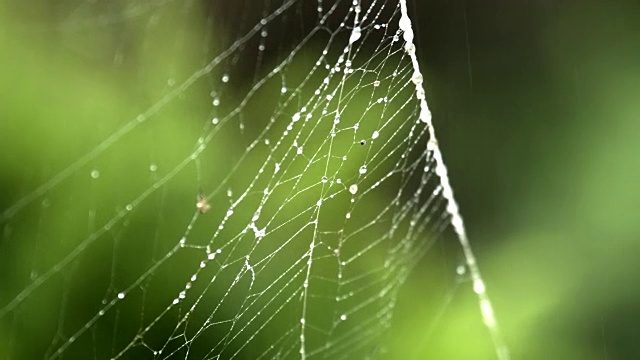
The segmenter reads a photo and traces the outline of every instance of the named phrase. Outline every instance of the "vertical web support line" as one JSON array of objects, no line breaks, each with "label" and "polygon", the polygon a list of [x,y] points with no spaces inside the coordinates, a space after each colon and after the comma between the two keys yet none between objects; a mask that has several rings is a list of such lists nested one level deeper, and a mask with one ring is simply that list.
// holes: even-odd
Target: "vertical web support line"
[{"label": "vertical web support line", "polygon": [[436,164],[436,173],[440,180],[443,195],[447,202],[446,210],[451,217],[451,221],[463,251],[465,260],[472,279],[473,289],[477,295],[483,320],[488,329],[495,347],[498,359],[503,360],[510,359],[508,348],[500,330],[496,317],[476,260],[470,245],[459,208],[453,194],[448,175],[437,140],[432,122],[432,116],[427,104],[423,82],[423,78],[416,55],[416,49],[413,42],[414,36],[411,21],[409,17],[406,0],[400,0],[401,14],[399,26],[403,33],[403,38],[405,42],[405,50],[411,60],[414,72],[412,79],[416,89],[416,96],[420,104],[420,120],[427,124],[430,137],[426,148],[432,153]]}]

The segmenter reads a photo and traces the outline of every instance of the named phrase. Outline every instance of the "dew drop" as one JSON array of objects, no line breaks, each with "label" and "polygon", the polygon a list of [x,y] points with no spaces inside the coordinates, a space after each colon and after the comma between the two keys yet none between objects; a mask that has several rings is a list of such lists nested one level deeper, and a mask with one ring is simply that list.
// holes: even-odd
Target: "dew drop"
[{"label": "dew drop", "polygon": [[350,193],[355,195],[358,191],[358,186],[357,184],[353,184],[349,187],[349,191]]},{"label": "dew drop", "polygon": [[364,165],[360,167],[359,172],[361,174],[365,174],[367,171],[367,167]]},{"label": "dew drop", "polygon": [[91,178],[96,179],[98,179],[100,176],[100,172],[97,170],[92,170],[90,174]]},{"label": "dew drop", "polygon": [[223,83],[227,83],[229,80],[229,76],[228,74],[224,74],[222,77],[222,79],[221,79]]},{"label": "dew drop", "polygon": [[354,43],[360,39],[362,34],[361,33],[361,28],[358,26],[357,26],[353,28],[351,35],[349,39],[349,44],[353,44]]},{"label": "dew drop", "polygon": [[125,293],[123,292],[121,292],[117,294],[118,299],[124,299],[125,295]]},{"label": "dew drop", "polygon": [[341,320],[344,321],[347,319],[347,315],[346,314],[342,314],[340,317]]},{"label": "dew drop", "polygon": [[476,294],[481,294],[485,293],[486,289],[483,281],[481,280],[475,280],[473,283],[473,289]]},{"label": "dew drop", "polygon": [[149,167],[149,171],[153,172],[157,171],[157,165],[155,163],[151,163]]},{"label": "dew drop", "polygon": [[328,179],[326,176],[323,176],[321,180],[322,183],[327,183]]},{"label": "dew drop", "polygon": [[372,139],[377,139],[379,137],[379,133],[376,129],[376,131],[374,131],[372,135]]}]

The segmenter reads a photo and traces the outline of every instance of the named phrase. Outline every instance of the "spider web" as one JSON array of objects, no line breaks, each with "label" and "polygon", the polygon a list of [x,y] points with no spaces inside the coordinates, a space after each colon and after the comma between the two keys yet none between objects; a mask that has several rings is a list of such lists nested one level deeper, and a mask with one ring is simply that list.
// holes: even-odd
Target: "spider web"
[{"label": "spider web", "polygon": [[[439,239],[458,239],[466,262],[457,271],[470,279],[499,358],[508,358],[451,189],[433,128],[415,48],[413,31],[405,1],[248,0],[204,5],[193,2],[149,1],[117,6],[90,1],[70,6],[55,26],[66,45],[87,56],[108,54],[115,65],[135,68],[133,82],[150,84],[131,88],[132,108],[89,129],[96,121],[85,117],[73,124],[83,136],[57,140],[76,144],[67,153],[30,160],[28,170],[47,168],[42,175],[9,173],[20,186],[5,200],[0,219],[4,231],[0,251],[3,279],[0,295],[0,333],[8,334],[7,357],[18,358],[174,359],[293,358],[366,358],[380,354],[380,340],[390,326],[398,291],[412,269]],[[125,46],[127,37],[140,37],[138,46]],[[91,45],[105,36],[106,49]]]}]

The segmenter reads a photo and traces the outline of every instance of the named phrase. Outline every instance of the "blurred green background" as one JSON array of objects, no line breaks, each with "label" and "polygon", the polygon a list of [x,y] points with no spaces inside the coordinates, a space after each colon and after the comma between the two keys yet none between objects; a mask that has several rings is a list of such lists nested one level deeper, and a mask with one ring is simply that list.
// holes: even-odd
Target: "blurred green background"
[{"label": "blurred green background", "polygon": [[[417,35],[416,41],[436,130],[467,228],[513,359],[640,359],[640,246],[638,218],[640,207],[640,140],[640,4],[632,1],[600,2],[596,1],[476,2],[433,0],[409,2]],[[16,274],[34,270],[33,278],[79,245],[75,240],[47,251],[46,239],[77,239],[96,232],[97,228],[174,168],[180,168],[182,159],[195,150],[193,140],[212,129],[200,120],[230,111],[224,98],[243,98],[253,83],[250,75],[229,87],[205,80],[182,90],[180,84],[232,42],[265,9],[254,2],[160,2],[131,4],[85,1],[27,3],[6,0],[0,4],[0,210],[5,210],[74,162],[98,148],[118,129],[154,117],[154,127],[141,133],[120,135],[127,142],[95,162],[91,156],[48,196],[55,208],[3,214],[1,305],[23,285]],[[437,244],[412,272],[397,299],[392,326],[385,337],[383,359],[487,359],[496,358],[468,282],[451,280],[459,257],[454,244]],[[206,151],[205,164],[187,171],[161,194],[138,206],[140,216],[134,228],[107,234],[117,240],[139,232],[154,233],[156,260],[171,251],[162,238],[180,238],[162,212],[192,215],[194,193],[212,194],[209,201],[229,203],[223,191],[214,187],[226,177],[213,164],[229,169],[235,160],[226,155],[247,148],[237,133],[219,137]],[[281,48],[261,58],[249,51],[227,59],[215,75],[253,68],[259,60],[269,69],[289,53],[291,48],[314,23],[314,12],[296,11],[295,19],[308,19],[299,29],[275,28],[266,39],[267,48]],[[54,333],[59,310],[23,315],[41,320],[43,332]],[[132,282],[134,275],[108,273],[91,275],[106,281]],[[133,258],[146,247],[124,244],[119,253]],[[88,261],[111,257],[111,251],[92,249]],[[16,341],[0,332],[0,355]],[[258,134],[265,125],[245,120],[247,133]],[[95,182],[86,174],[99,165],[101,183]],[[273,97],[278,97],[280,78],[268,87]],[[154,107],[167,98],[176,99],[160,109]],[[304,74],[310,65],[304,64],[293,72]],[[95,212],[99,200],[100,209],[116,209],[110,213]],[[256,71],[255,78],[265,78],[267,71]],[[220,95],[220,110],[211,104]],[[193,259],[177,259],[177,264],[187,264]],[[251,163],[260,164],[264,159],[258,155]],[[211,88],[222,89],[219,94],[210,94]],[[194,234],[208,234],[196,226]]]}]

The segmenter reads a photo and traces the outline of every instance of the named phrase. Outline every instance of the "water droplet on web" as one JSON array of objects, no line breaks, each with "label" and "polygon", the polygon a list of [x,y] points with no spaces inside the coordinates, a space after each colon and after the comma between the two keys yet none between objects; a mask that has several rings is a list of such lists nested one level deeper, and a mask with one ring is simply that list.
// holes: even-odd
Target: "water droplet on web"
[{"label": "water droplet on web", "polygon": [[292,117],[292,121],[295,122],[299,121],[301,117],[300,113],[298,112],[296,112]]},{"label": "water droplet on web", "polygon": [[226,214],[227,218],[228,217],[232,215],[233,215],[234,211],[231,209],[229,209]]},{"label": "water droplet on web", "polygon": [[326,176],[323,176],[321,180],[322,183],[327,183],[328,179]]},{"label": "water droplet on web", "polygon": [[349,39],[349,44],[353,44],[354,43],[360,39],[362,34],[361,33],[361,28],[358,26],[357,26],[353,28],[351,35]]},{"label": "water droplet on web", "polygon": [[481,294],[485,293],[486,289],[483,281],[481,280],[475,280],[473,283],[473,289],[476,294]]},{"label": "water droplet on web", "polygon": [[351,217],[351,213],[347,213],[345,217],[347,218],[345,219],[350,219]]},{"label": "water droplet on web", "polygon": [[286,87],[282,87],[281,90],[281,94],[285,94],[287,92],[287,88]]},{"label": "water droplet on web", "polygon": [[340,320],[345,321],[347,319],[347,315],[343,314],[340,316]]},{"label": "water droplet on web", "polygon": [[100,176],[100,172],[97,170],[92,170],[90,174],[91,178],[96,179],[98,179]]},{"label": "water droplet on web", "polygon": [[212,118],[211,122],[213,125],[217,125],[219,123],[219,119],[217,117],[213,117],[215,118]]},{"label": "water droplet on web", "polygon": [[229,80],[229,75],[225,74],[221,77],[223,78],[221,79],[223,83],[227,83]]},{"label": "water droplet on web", "polygon": [[297,150],[297,154],[300,155],[303,153],[303,147],[299,147]]},{"label": "water droplet on web", "polygon": [[280,170],[280,165],[279,163],[275,163],[275,166],[274,173],[278,173]]},{"label": "water droplet on web", "polygon": [[128,211],[134,210],[133,209],[133,205],[131,204],[127,204],[129,205],[126,205],[125,209]]},{"label": "water droplet on web", "polygon": [[377,139],[379,137],[379,133],[378,131],[374,131],[372,135],[372,139]]},{"label": "water droplet on web", "polygon": [[157,171],[157,165],[155,163],[151,163],[149,167],[149,171],[153,172]]},{"label": "water droplet on web", "polygon": [[361,174],[365,174],[367,171],[367,167],[364,165],[360,167],[359,172]]},{"label": "water droplet on web", "polygon": [[423,80],[423,76],[419,72],[415,72],[412,77],[411,80],[415,85],[418,85],[422,84]]},{"label": "water droplet on web", "polygon": [[459,275],[464,275],[466,272],[466,266],[462,265],[458,265],[456,269],[456,273]]},{"label": "water droplet on web", "polygon": [[124,299],[125,295],[125,293],[123,292],[121,292],[117,294],[118,299]]},{"label": "water droplet on web", "polygon": [[358,191],[358,186],[357,184],[353,184],[349,187],[349,191],[350,193],[355,195]]},{"label": "water droplet on web", "polygon": [[380,86],[381,82],[379,80],[375,80],[377,81],[374,81],[373,86],[376,87]]},{"label": "water droplet on web", "polygon": [[215,98],[214,100],[213,98],[212,105],[215,106],[219,106],[220,102],[219,98]]}]

